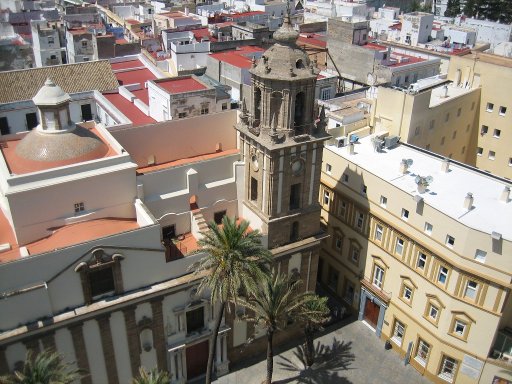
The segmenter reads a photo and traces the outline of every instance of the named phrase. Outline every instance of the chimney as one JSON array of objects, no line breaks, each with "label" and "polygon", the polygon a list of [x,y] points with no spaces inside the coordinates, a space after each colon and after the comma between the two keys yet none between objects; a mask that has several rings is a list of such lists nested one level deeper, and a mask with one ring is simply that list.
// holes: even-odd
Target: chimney
[{"label": "chimney", "polygon": [[402,160],[400,164],[400,174],[406,174],[408,170],[408,166],[407,161],[406,159],[402,159]]},{"label": "chimney", "polygon": [[468,192],[465,198],[464,203],[464,208],[468,210],[469,210],[472,208],[474,199],[473,196],[474,195],[470,192]]},{"label": "chimney", "polygon": [[449,168],[450,162],[448,158],[445,158],[442,163],[442,172],[447,173],[449,172]]},{"label": "chimney", "polygon": [[354,155],[354,143],[350,142],[352,143],[349,143],[348,147],[348,151],[350,155]]},{"label": "chimney", "polygon": [[510,188],[509,186],[505,186],[504,189],[501,194],[500,201],[507,203],[509,202],[510,198]]}]

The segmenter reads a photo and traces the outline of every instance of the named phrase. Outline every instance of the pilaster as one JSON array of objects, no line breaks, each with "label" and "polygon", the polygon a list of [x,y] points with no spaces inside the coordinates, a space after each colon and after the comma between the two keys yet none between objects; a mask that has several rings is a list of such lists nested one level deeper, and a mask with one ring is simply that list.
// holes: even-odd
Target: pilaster
[{"label": "pilaster", "polygon": [[92,384],[92,381],[90,373],[90,369],[85,343],[83,332],[83,322],[79,322],[69,326],[69,330],[71,333],[72,338],[78,367],[82,374],[81,383],[84,384]]},{"label": "pilaster", "polygon": [[166,360],[166,355],[167,351],[166,344],[166,337],[164,329],[163,318],[162,306],[163,296],[151,301],[153,321],[152,323],[153,327],[152,331],[153,335],[154,346],[156,350],[157,358],[157,363],[158,369],[167,371]]},{"label": "pilaster", "polygon": [[130,306],[122,308],[122,310],[125,321],[126,333],[127,338],[128,348],[130,359],[130,364],[133,377],[137,376],[139,368],[141,364],[140,359],[140,343],[138,335],[138,332],[135,315],[135,306]]},{"label": "pilaster", "polygon": [[97,321],[99,326],[103,351],[105,363],[107,371],[107,376],[109,384],[116,384],[119,382],[118,377],[117,366],[115,356],[115,351],[113,345],[113,341],[111,332],[110,319],[111,314],[106,314],[108,315],[103,315],[97,318]]}]

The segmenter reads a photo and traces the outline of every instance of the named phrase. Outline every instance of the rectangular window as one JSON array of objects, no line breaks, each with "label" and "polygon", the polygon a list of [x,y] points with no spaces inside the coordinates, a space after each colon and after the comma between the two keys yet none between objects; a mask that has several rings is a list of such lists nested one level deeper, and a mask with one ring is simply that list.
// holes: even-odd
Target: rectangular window
[{"label": "rectangular window", "polygon": [[450,113],[447,113],[445,116],[445,122],[448,122],[450,117]]},{"label": "rectangular window", "polygon": [[405,332],[405,328],[403,323],[402,323],[398,320],[395,319],[395,322],[393,330],[393,335],[392,340],[399,346],[401,346]]},{"label": "rectangular window", "polygon": [[343,239],[340,235],[336,235],[335,244],[335,246],[337,250],[341,250],[343,243]]},{"label": "rectangular window", "polygon": [[507,107],[501,106],[500,105],[499,114],[499,115],[504,116],[505,116],[507,109]]},{"label": "rectangular window", "polygon": [[475,253],[475,260],[479,262],[484,263],[485,261],[487,252],[483,251],[484,250],[477,249]]},{"label": "rectangular window", "polygon": [[431,224],[427,222],[425,222],[424,232],[429,235],[433,234],[432,233],[433,228],[432,224]]},{"label": "rectangular window", "polygon": [[475,300],[476,298],[477,293],[478,285],[475,281],[468,281],[466,285],[464,296],[472,300]]},{"label": "rectangular window", "polygon": [[435,120],[431,120],[430,122],[429,129],[433,130],[431,129],[433,129],[435,124]]},{"label": "rectangular window", "polygon": [[349,178],[348,174],[345,174],[345,172],[342,176],[342,180],[344,183],[348,183],[349,179]]},{"label": "rectangular window", "polygon": [[87,41],[82,41],[81,43],[82,47],[87,47],[88,43]]},{"label": "rectangular window", "polygon": [[448,273],[448,269],[445,267],[441,266],[439,270],[438,277],[438,282],[442,284],[445,284],[447,280]]},{"label": "rectangular window", "polygon": [[402,255],[404,246],[404,240],[400,238],[397,238],[396,244],[395,247],[395,253],[399,255]]},{"label": "rectangular window", "polygon": [[179,113],[178,114],[178,118],[184,118],[188,115],[187,114],[186,112],[181,112]]},{"label": "rectangular window", "polygon": [[338,213],[341,217],[345,218],[346,214],[346,210],[347,204],[345,201],[342,201],[340,200],[338,208]]},{"label": "rectangular window", "polygon": [[474,110],[475,106],[475,102],[473,101],[471,106],[471,110]]},{"label": "rectangular window", "polygon": [[6,135],[10,134],[10,126],[9,128],[7,117],[0,117],[0,134],[2,135]]},{"label": "rectangular window", "polygon": [[461,113],[461,108],[458,108],[457,115],[457,117],[460,117]]},{"label": "rectangular window", "polygon": [[345,296],[344,298],[347,303],[352,304],[354,297],[355,289],[354,284],[349,281],[346,281],[346,285]]},{"label": "rectangular window", "polygon": [[82,202],[78,202],[80,203],[75,203],[74,206],[74,212],[77,213],[84,211],[84,203]]},{"label": "rectangular window", "polygon": [[91,297],[94,298],[101,295],[109,293],[116,291],[115,290],[114,276],[112,267],[105,267],[101,268],[91,269],[88,273],[89,282],[90,286]]},{"label": "rectangular window", "polygon": [[441,141],[440,145],[444,145],[445,141],[445,137],[444,135],[441,139]]},{"label": "rectangular window", "polygon": [[419,253],[418,255],[417,268],[424,270],[426,266],[427,257],[424,253],[420,252]]},{"label": "rectangular window", "polygon": [[457,131],[454,131],[452,135],[452,139],[455,139],[457,134]]},{"label": "rectangular window", "polygon": [[302,184],[299,183],[291,185],[290,193],[289,208],[291,210],[299,209],[300,207],[300,199],[301,185]]},{"label": "rectangular window", "polygon": [[323,204],[329,206],[330,200],[330,192],[328,191],[324,191]]},{"label": "rectangular window", "polygon": [[204,327],[204,307],[199,307],[199,308],[186,312],[187,332],[187,336],[195,332],[201,332]]},{"label": "rectangular window", "polygon": [[387,197],[381,195],[380,199],[380,203],[381,207],[386,208],[387,204]]},{"label": "rectangular window", "polygon": [[360,229],[360,231],[363,227],[364,219],[364,214],[359,212],[356,212],[355,223],[356,228]]},{"label": "rectangular window", "polygon": [[332,166],[330,164],[326,163],[326,172],[327,174],[331,174],[332,168]]},{"label": "rectangular window", "polygon": [[455,320],[453,331],[453,333],[454,333],[460,336],[464,336],[464,334],[466,327],[466,323],[463,322],[459,320]]},{"label": "rectangular window", "polygon": [[375,265],[374,269],[373,284],[374,285],[380,289],[382,289],[384,275],[384,271],[380,266],[376,265]]},{"label": "rectangular window", "polygon": [[437,320],[439,312],[439,309],[435,306],[432,304],[430,304],[428,315],[432,320]]},{"label": "rectangular window", "polygon": [[401,216],[402,219],[407,221],[409,216],[409,211],[405,209],[402,209]]},{"label": "rectangular window", "polygon": [[35,112],[31,113],[27,113],[26,116],[26,122],[27,128],[28,130],[32,130],[34,128],[38,125],[37,113]]},{"label": "rectangular window", "polygon": [[420,133],[420,127],[419,126],[415,128],[415,136],[418,136]]},{"label": "rectangular window", "polygon": [[483,148],[481,147],[477,147],[477,156],[482,156],[483,152]]},{"label": "rectangular window", "polygon": [[367,186],[363,184],[361,187],[361,194],[366,195],[367,191]]},{"label": "rectangular window", "polygon": [[321,89],[321,97],[320,95],[321,100],[326,100],[330,99],[331,91],[331,89],[329,88],[325,88]]},{"label": "rectangular window", "polygon": [[83,104],[82,106],[81,104],[81,109],[82,121],[91,121],[93,118],[92,113],[92,109],[91,104]]},{"label": "rectangular window", "polygon": [[488,112],[493,112],[494,104],[492,103],[487,103],[486,110]]},{"label": "rectangular window", "polygon": [[222,106],[222,110],[224,110],[222,111],[227,110],[227,103],[223,103]]},{"label": "rectangular window", "polygon": [[353,245],[352,244],[351,251],[351,259],[353,263],[358,264],[359,262],[360,253],[360,249],[357,247]]},{"label": "rectangular window", "polygon": [[252,201],[257,201],[258,197],[258,182],[256,178],[252,177],[251,178],[250,199]]},{"label": "rectangular window", "polygon": [[498,138],[499,138],[501,134],[501,130],[497,129],[495,129],[494,132],[493,137]]},{"label": "rectangular window", "polygon": [[375,236],[375,240],[380,241],[378,242],[382,241],[383,233],[383,226],[378,224],[376,226]]},{"label": "rectangular window", "polygon": [[424,367],[426,366],[426,363],[428,359],[430,350],[430,345],[423,340],[419,338],[418,346],[416,354],[415,359],[418,363]]},{"label": "rectangular window", "polygon": [[482,125],[480,134],[483,135],[487,134],[488,132],[488,126],[484,125]]},{"label": "rectangular window", "polygon": [[456,360],[452,358],[445,355],[444,355],[442,360],[441,369],[440,367],[439,377],[444,380],[450,383],[452,383],[454,379],[456,371],[457,365],[457,364]]},{"label": "rectangular window", "polygon": [[337,270],[331,267],[329,268],[328,279],[328,286],[333,290],[336,292],[337,290],[338,284],[339,274]]},{"label": "rectangular window", "polygon": [[446,245],[449,247],[453,247],[454,245],[455,240],[453,236],[447,235],[446,238]]},{"label": "rectangular window", "polygon": [[48,44],[54,44],[54,38],[52,37],[48,37]]},{"label": "rectangular window", "polygon": [[201,110],[201,115],[204,115],[209,113],[209,108],[207,107],[202,107]]},{"label": "rectangular window", "polygon": [[407,301],[411,301],[412,295],[412,290],[409,286],[405,285],[404,284],[403,294],[402,292],[402,297]]},{"label": "rectangular window", "polygon": [[489,150],[488,158],[491,160],[495,160],[495,155],[496,155],[495,151],[493,151]]}]

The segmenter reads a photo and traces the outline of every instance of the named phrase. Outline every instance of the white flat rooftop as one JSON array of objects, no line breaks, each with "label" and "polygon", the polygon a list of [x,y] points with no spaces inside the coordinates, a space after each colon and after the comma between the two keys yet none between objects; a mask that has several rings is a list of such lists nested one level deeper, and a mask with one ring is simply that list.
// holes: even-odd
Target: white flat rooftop
[{"label": "white flat rooftop", "polygon": [[[380,153],[374,151],[370,135],[360,140],[355,146],[355,154],[350,155],[346,147],[338,148],[332,144],[326,148],[387,182],[399,189],[411,195],[411,199],[418,194],[424,199],[424,203],[469,227],[482,232],[490,234],[494,232],[500,233],[505,240],[512,240],[512,200],[506,203],[499,200],[506,185],[511,185],[504,180],[484,174],[480,171],[450,161],[450,171],[446,173],[442,171],[442,158],[402,144],[390,149],[385,149]],[[419,194],[415,180],[418,175],[425,177],[432,176],[434,180],[429,186],[425,193]],[[400,163],[402,159],[412,159],[413,163],[408,173],[403,176],[400,172]],[[468,210],[464,208],[464,200],[468,192],[472,193],[474,198],[473,209]]]}]

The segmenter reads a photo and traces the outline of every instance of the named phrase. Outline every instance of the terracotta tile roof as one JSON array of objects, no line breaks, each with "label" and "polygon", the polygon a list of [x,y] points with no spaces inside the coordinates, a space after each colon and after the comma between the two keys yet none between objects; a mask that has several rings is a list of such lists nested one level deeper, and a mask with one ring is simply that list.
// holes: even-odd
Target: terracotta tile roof
[{"label": "terracotta tile roof", "polygon": [[100,60],[80,63],[20,70],[0,72],[0,103],[7,103],[32,99],[43,85],[47,78],[50,78],[67,93],[75,93],[96,90],[103,92],[118,89],[118,82],[108,60]]}]

